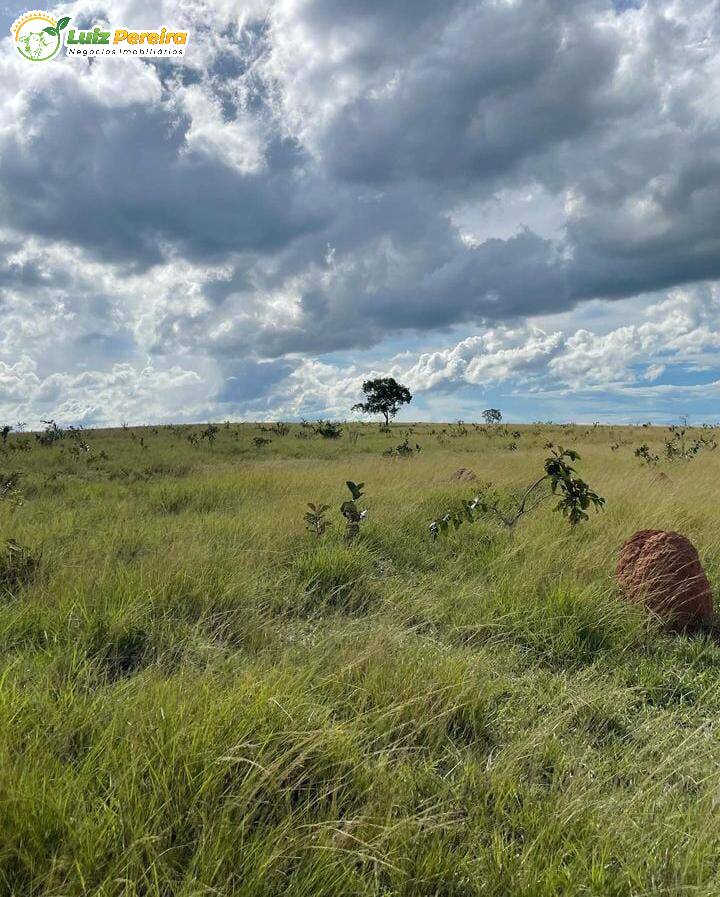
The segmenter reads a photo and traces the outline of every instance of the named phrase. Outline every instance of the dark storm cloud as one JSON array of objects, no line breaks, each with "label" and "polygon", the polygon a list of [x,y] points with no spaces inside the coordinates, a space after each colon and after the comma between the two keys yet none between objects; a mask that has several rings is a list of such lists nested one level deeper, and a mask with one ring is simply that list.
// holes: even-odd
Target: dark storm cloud
[{"label": "dark storm cloud", "polygon": [[610,34],[594,27],[587,15],[587,3],[574,5],[535,1],[519,8],[501,4],[463,4],[455,18],[444,19],[421,53],[410,59],[396,88],[388,96],[381,91],[361,96],[347,106],[328,131],[324,145],[324,159],[340,177],[381,185],[413,178],[436,182],[436,189],[484,190],[527,158],[599,126],[609,117],[618,117],[626,111],[626,99],[608,89],[617,66],[620,47]]},{"label": "dark storm cloud", "polygon": [[298,161],[298,147],[276,136],[267,149],[269,168],[255,174],[240,173],[225,163],[201,153],[183,151],[189,123],[166,108],[141,103],[122,110],[101,104],[73,90],[73,82],[64,82],[51,95],[34,95],[29,98],[28,117],[41,123],[37,134],[29,142],[19,133],[5,140],[0,157],[0,208],[3,219],[22,232],[54,240],[65,240],[104,260],[128,262],[141,267],[161,261],[164,242],[175,246],[190,259],[207,261],[237,251],[273,252],[300,234],[319,228],[326,214],[321,202],[311,202],[292,173]]},{"label": "dark storm cloud", "polygon": [[[518,318],[530,311],[547,313],[567,308],[569,303],[567,266],[557,258],[551,243],[529,232],[524,232],[508,240],[490,240],[476,248],[466,247],[447,252],[444,260],[437,259],[437,266],[424,270],[419,277],[406,281],[402,274],[387,277],[381,289],[374,286],[375,273],[385,260],[377,253],[346,280],[335,280],[333,291],[309,290],[302,295],[303,328],[264,327],[252,332],[252,341],[261,354],[272,356],[293,352],[316,354],[332,349],[368,348],[394,331],[408,330],[422,332],[447,328],[459,321],[475,321]],[[428,245],[428,252],[437,255],[437,246]],[[352,301],[358,295],[362,296],[362,303]]]}]

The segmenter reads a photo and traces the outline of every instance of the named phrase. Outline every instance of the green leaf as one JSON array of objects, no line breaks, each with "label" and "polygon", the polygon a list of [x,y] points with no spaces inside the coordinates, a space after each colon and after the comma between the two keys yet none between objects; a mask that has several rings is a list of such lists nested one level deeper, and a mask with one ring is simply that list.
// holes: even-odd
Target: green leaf
[{"label": "green leaf", "polygon": [[360,516],[354,501],[346,501],[342,503],[340,510],[343,516],[350,521],[356,521]]},{"label": "green leaf", "polygon": [[66,16],[61,18],[57,23],[57,28],[58,32],[64,29],[68,24],[70,20],[70,16]]},{"label": "green leaf", "polygon": [[45,28],[44,27],[43,32],[50,34],[52,36],[58,36],[59,32],[58,29],[50,26],[49,26]]}]

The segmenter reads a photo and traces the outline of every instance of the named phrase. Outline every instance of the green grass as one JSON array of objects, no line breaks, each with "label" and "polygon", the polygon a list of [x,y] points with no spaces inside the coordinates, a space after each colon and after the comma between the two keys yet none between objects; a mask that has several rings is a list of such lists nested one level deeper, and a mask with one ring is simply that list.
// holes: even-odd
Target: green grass
[{"label": "green grass", "polygon": [[[612,577],[620,544],[638,528],[677,529],[697,546],[716,593],[720,582],[719,451],[705,449],[693,460],[645,468],[632,454],[642,441],[658,452],[667,433],[658,429],[525,426],[516,440],[503,430],[414,424],[409,439],[423,450],[409,459],[385,458],[382,451],[403,441],[407,427],[354,426],[338,440],[324,440],[295,425],[283,436],[234,423],[194,447],[184,426],[85,433],[90,452],[72,453],[70,438],[44,448],[30,435],[13,434],[0,452],[0,474],[19,473],[20,507],[0,502],[0,549],[8,538],[27,548],[27,568],[4,553],[0,559],[0,894],[285,897],[431,897],[591,895],[713,895],[720,893],[720,649],[710,635],[670,635],[617,594]],[[572,529],[547,503],[523,519],[511,535],[486,519],[432,543],[427,524],[453,501],[473,495],[473,485],[451,483],[452,471],[467,466],[507,496],[539,476],[548,440],[579,450],[578,472],[608,501],[605,512]],[[364,481],[368,516],[354,545],[343,543],[345,480]],[[306,502],[327,503],[332,524],[321,539],[304,529]],[[259,434],[273,442],[255,447]]]}]

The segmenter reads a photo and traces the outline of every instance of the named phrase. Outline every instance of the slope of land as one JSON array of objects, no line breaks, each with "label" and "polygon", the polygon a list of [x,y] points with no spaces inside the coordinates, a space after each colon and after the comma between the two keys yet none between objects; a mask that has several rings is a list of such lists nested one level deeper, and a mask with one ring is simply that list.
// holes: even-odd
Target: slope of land
[{"label": "slope of land", "polygon": [[[0,452],[0,474],[17,474],[18,505],[0,501],[0,536],[7,541],[0,567],[0,893],[20,895],[172,895],[456,897],[475,895],[715,895],[720,893],[720,649],[710,635],[668,636],[617,594],[612,577],[620,544],[638,528],[676,529],[694,541],[716,593],[720,584],[719,451],[712,448],[713,431],[692,430],[708,440],[694,458],[647,466],[633,452],[642,442],[661,457],[666,429],[538,426],[482,428],[434,425],[354,426],[327,440],[298,425],[283,433],[233,423],[208,438],[205,426],[88,431],[41,446],[31,434],[11,434]],[[577,470],[607,501],[605,511],[572,528],[546,501],[508,533],[487,518],[431,542],[427,525],[448,507],[475,494],[477,483],[451,482],[453,471],[468,467],[507,497],[540,475],[548,441],[578,450]],[[345,545],[340,511],[348,480],[365,483],[362,504],[369,512],[353,545]],[[304,528],[307,503],[328,504],[330,526],[321,538]],[[386,457],[407,435],[410,457]]]}]

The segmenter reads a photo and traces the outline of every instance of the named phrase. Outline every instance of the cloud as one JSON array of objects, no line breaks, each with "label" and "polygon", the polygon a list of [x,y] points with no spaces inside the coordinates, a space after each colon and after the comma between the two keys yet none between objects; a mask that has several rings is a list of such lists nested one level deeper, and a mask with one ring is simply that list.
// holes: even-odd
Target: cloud
[{"label": "cloud", "polygon": [[720,304],[717,291],[700,290],[691,292],[680,291],[651,305],[641,323],[622,326],[605,333],[596,333],[583,328],[571,333],[559,331],[547,333],[530,324],[518,329],[500,328],[467,339],[448,349],[420,356],[414,364],[403,372],[404,378],[417,389],[427,390],[457,382],[484,384],[515,382],[532,389],[549,385],[575,390],[597,386],[629,385],[637,381],[636,365],[649,365],[643,379],[652,381],[660,377],[668,365],[686,363],[699,359],[712,358],[720,347]]},{"label": "cloud", "polygon": [[[186,3],[170,0],[157,5],[157,18],[192,30],[188,56],[181,62],[60,58],[45,66],[28,66],[5,39],[0,48],[0,361],[11,370],[28,358],[40,386],[25,372],[26,409],[73,394],[74,412],[112,419],[111,400],[132,409],[147,370],[162,384],[154,414],[185,413],[171,396],[186,389],[194,412],[289,414],[342,408],[366,367],[393,365],[392,340],[445,343],[444,334],[461,332],[455,346],[422,353],[404,372],[421,390],[505,382],[575,389],[618,383],[663,388],[676,358],[712,352],[716,279],[720,279],[719,34],[714,8],[698,1],[634,3],[605,0],[391,0],[385,3],[309,0]],[[539,329],[531,318],[578,313],[587,303],[653,295],[658,317],[621,327]],[[80,23],[105,15],[96,4],[80,0],[62,10]],[[141,3],[118,2],[111,17],[132,21],[145,15]],[[0,382],[0,408],[16,408],[17,390],[8,376]],[[353,352],[357,360],[346,375],[329,356]],[[204,396],[178,373],[191,371],[204,385]]]},{"label": "cloud", "polygon": [[116,364],[108,371],[88,371],[77,374],[54,373],[41,380],[37,375],[35,363],[30,359],[25,358],[11,368],[0,362],[0,411],[6,421],[22,420],[37,424],[39,419],[51,417],[61,423],[92,425],[117,424],[123,420],[137,421],[194,420],[203,417],[205,388],[202,378],[194,371],[175,366],[162,370],[150,366],[139,368],[126,364]]},{"label": "cloud", "polygon": [[[591,409],[599,407],[607,418],[638,419],[647,417],[648,403],[667,420],[673,418],[673,408],[709,410],[720,397],[720,367],[716,362],[720,341],[720,306],[717,290],[697,289],[654,299],[639,322],[601,333],[582,328],[573,331],[543,330],[530,322],[518,327],[499,326],[435,351],[391,353],[386,349],[378,358],[362,367],[343,357],[331,363],[300,356],[267,362],[227,357],[211,366],[188,356],[185,365],[115,363],[105,370],[90,368],[79,373],[55,372],[43,375],[37,363],[27,355],[11,366],[0,361],[0,418],[11,420],[50,417],[68,423],[103,424],[152,421],[222,419],[231,416],[263,420],[333,417],[346,419],[359,396],[363,379],[389,373],[410,387],[415,397],[410,416],[444,420],[455,416],[478,417],[478,409],[501,395],[500,405],[514,407],[517,397],[532,397],[532,412],[515,411],[515,418],[594,418]],[[707,375],[696,383],[698,370]]]}]

